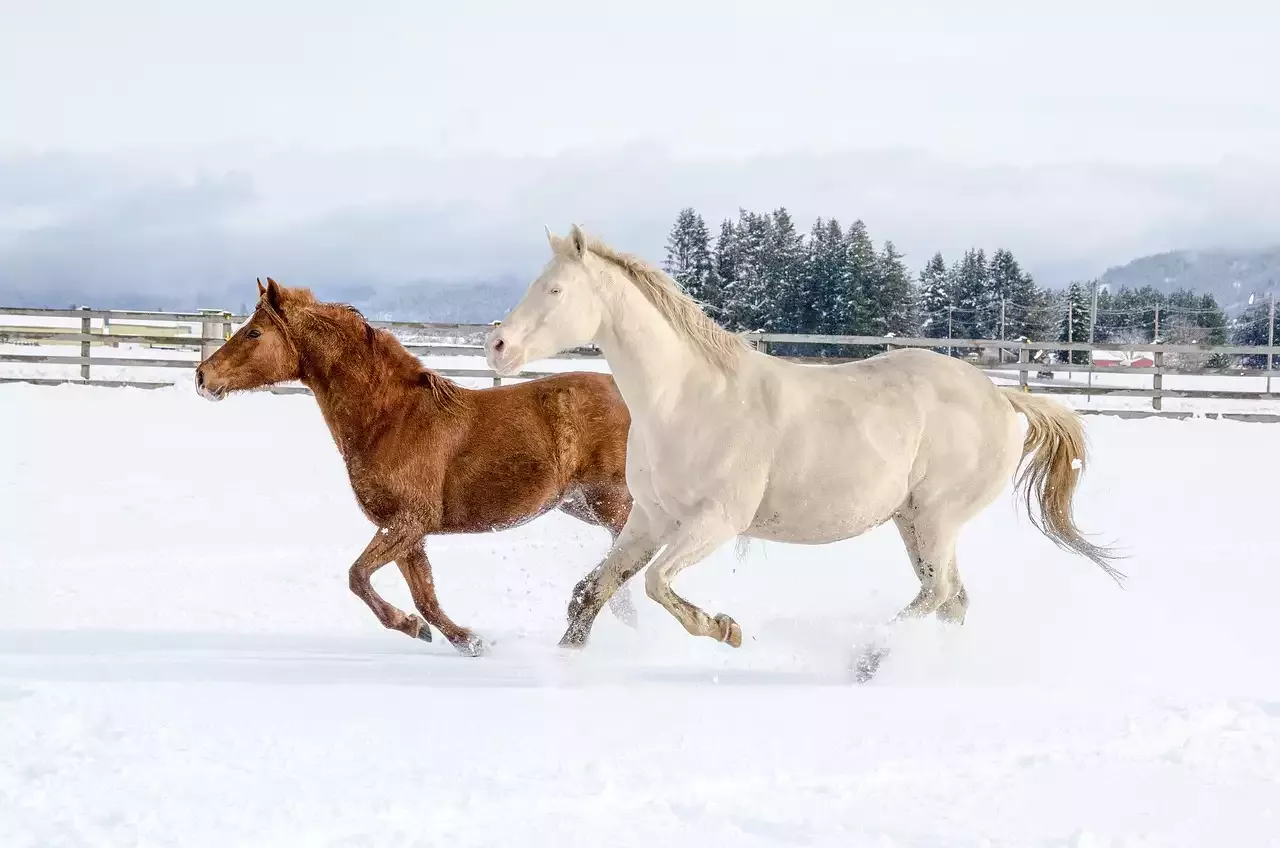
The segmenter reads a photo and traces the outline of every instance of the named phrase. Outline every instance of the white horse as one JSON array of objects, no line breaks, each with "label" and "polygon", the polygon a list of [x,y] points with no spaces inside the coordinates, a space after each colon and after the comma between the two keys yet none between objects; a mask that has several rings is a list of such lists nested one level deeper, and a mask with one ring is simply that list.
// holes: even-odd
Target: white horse
[{"label": "white horse", "polygon": [[[994,500],[1025,457],[1031,457],[1018,479],[1032,522],[1056,544],[1092,559],[1117,581],[1122,577],[1109,563],[1115,554],[1084,539],[1072,519],[1072,500],[1085,459],[1084,433],[1077,414],[1056,402],[995,384],[969,363],[923,349],[899,349],[846,365],[801,365],[756,352],[745,340],[718,327],[672,279],[643,261],[588,238],[576,224],[566,239],[547,233],[554,255],[520,302],[486,339],[487,363],[500,375],[518,374],[525,364],[589,342],[603,351],[631,415],[626,477],[635,505],[605,560],[574,589],[563,646],[582,646],[604,601],[647,564],[645,590],[690,632],[740,647],[742,630],[728,614],[709,615],[674,592],[672,578],[737,536],[815,545],[855,537],[892,518],[901,535],[922,589],[893,621],[935,614],[946,621],[963,622],[969,600],[957,571],[956,542],[961,527]],[[858,680],[870,679],[885,651],[875,647],[858,660]],[[1029,422],[1024,442],[1017,413]]]}]

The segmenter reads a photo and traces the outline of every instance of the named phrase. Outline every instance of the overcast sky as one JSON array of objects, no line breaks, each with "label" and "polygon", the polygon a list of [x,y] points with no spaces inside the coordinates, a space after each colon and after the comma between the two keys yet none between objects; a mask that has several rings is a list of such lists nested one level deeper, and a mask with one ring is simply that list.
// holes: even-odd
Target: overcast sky
[{"label": "overcast sky", "polygon": [[78,278],[96,284],[176,285],[269,273],[386,281],[533,273],[544,249],[542,223],[561,231],[576,220],[619,246],[659,258],[665,233],[680,206],[695,205],[715,223],[740,207],[789,206],[806,229],[814,216],[863,217],[876,239],[892,238],[917,266],[935,249],[1008,246],[1044,277],[1096,273],[1141,253],[1171,248],[1280,243],[1280,14],[1261,3],[1073,3],[1069,13],[1037,14],[1029,2],[643,2],[238,2],[0,0],[0,284],[41,285]]}]

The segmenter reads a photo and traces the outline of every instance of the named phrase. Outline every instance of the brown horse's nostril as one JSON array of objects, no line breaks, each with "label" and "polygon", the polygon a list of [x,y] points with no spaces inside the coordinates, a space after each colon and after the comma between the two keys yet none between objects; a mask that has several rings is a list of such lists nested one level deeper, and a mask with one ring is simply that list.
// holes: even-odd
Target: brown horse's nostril
[{"label": "brown horse's nostril", "polygon": [[204,373],[202,368],[197,368],[195,376],[195,381],[198,388],[203,388],[205,381]]}]

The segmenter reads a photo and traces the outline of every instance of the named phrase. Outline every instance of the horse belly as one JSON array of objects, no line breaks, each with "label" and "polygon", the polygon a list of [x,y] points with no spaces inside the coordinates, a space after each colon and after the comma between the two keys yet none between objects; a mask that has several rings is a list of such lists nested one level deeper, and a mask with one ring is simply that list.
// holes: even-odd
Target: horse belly
[{"label": "horse belly", "polygon": [[914,454],[901,444],[883,444],[857,435],[851,438],[846,424],[843,434],[830,433],[831,438],[809,438],[794,443],[777,454],[761,504],[749,534],[770,540],[808,544],[822,544],[855,537],[887,521],[906,498]]}]

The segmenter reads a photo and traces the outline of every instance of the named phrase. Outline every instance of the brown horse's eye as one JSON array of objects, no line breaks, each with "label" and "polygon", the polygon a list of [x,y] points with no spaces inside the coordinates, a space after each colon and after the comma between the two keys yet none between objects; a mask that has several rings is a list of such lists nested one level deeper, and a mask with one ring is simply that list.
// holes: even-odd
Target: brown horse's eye
[{"label": "brown horse's eye", "polygon": [[246,335],[246,338],[251,339],[255,339],[259,338],[261,334],[260,330],[255,328],[250,330]]}]

